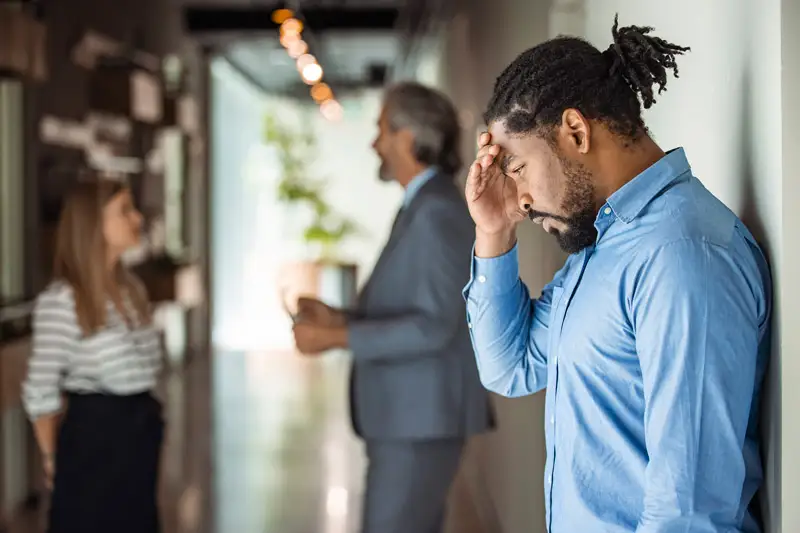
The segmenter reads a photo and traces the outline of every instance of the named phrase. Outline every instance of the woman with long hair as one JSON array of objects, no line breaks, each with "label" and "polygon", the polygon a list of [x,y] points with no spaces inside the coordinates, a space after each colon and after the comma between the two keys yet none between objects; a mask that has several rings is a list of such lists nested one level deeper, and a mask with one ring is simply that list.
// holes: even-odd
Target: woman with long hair
[{"label": "woman with long hair", "polygon": [[33,317],[33,348],[23,392],[23,404],[33,424],[52,494],[48,533],[158,533],[159,527],[156,493],[163,424],[160,402],[152,395],[163,360],[158,334],[152,326],[148,299],[140,282],[120,262],[122,254],[139,243],[143,216],[135,208],[130,190],[124,184],[105,179],[79,183],[66,198],[57,230],[53,282],[38,296]]}]

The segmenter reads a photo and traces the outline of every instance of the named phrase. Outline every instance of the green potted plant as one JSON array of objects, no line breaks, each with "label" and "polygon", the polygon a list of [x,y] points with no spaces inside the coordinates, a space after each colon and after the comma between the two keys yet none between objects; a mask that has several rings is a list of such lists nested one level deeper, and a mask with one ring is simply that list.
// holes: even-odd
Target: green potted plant
[{"label": "green potted plant", "polygon": [[316,138],[311,131],[297,131],[278,119],[273,113],[265,116],[264,143],[274,148],[279,159],[280,171],[277,193],[279,201],[290,206],[311,208],[312,217],[298,232],[309,249],[311,260],[286,266],[287,275],[282,277],[283,290],[294,296],[303,294],[326,298],[335,304],[346,304],[355,289],[355,265],[343,262],[339,256],[339,245],[346,239],[358,233],[358,227],[354,221],[335,210],[324,198],[325,185],[323,180],[311,176],[307,163],[312,160],[316,145]]}]

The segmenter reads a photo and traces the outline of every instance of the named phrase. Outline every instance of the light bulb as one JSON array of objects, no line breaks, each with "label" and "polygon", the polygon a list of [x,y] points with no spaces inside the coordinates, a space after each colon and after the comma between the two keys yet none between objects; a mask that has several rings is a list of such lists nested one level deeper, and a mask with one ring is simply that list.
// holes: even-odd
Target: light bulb
[{"label": "light bulb", "polygon": [[302,68],[301,75],[304,81],[308,84],[313,84],[317,82],[322,78],[323,72],[321,66],[316,63],[312,63],[307,65]]},{"label": "light bulb", "polygon": [[341,105],[335,100],[327,100],[320,105],[320,110],[323,117],[330,121],[340,121],[343,117],[343,109]]},{"label": "light bulb", "polygon": [[289,18],[284,21],[281,25],[280,31],[282,35],[295,34],[300,34],[303,30],[303,25],[301,21],[295,18]]},{"label": "light bulb", "polygon": [[309,54],[304,54],[297,58],[297,66],[298,70],[302,72],[303,69],[308,65],[317,63],[316,59],[313,55]]},{"label": "light bulb", "polygon": [[300,34],[289,34],[280,36],[280,41],[281,45],[288,49],[291,46],[295,43],[302,40]]},{"label": "light bulb", "polygon": [[318,83],[312,87],[310,92],[312,97],[316,102],[320,103],[333,98],[332,89],[325,83]]},{"label": "light bulb", "polygon": [[296,59],[307,52],[308,46],[306,42],[301,39],[299,39],[290,43],[287,48],[289,56]]},{"label": "light bulb", "polygon": [[289,9],[276,9],[272,14],[272,21],[276,24],[282,24],[287,20],[293,17],[294,15],[293,11]]}]

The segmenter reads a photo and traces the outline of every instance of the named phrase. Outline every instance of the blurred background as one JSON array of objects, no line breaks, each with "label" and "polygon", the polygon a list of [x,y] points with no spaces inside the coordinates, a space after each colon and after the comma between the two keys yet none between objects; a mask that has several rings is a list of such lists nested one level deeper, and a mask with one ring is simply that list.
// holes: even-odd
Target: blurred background
[{"label": "blurred background", "polygon": [[[378,161],[371,149],[384,87],[393,81],[415,79],[445,91],[457,104],[464,131],[464,155],[469,161],[495,77],[520,51],[559,34],[581,35],[604,50],[616,12],[621,24],[654,25],[658,34],[693,50],[680,60],[680,76],[645,118],[662,147],[684,146],[699,178],[746,222],[769,253],[776,282],[774,354],[765,398],[764,455],[768,480],[760,499],[768,531],[800,532],[800,458],[790,451],[799,446],[800,366],[800,283],[796,274],[800,263],[800,154],[793,125],[800,123],[800,3],[795,0],[494,0],[299,0],[291,3],[262,0],[2,0],[0,8],[0,525],[8,532],[41,532],[47,500],[33,436],[18,399],[28,357],[32,300],[50,279],[54,231],[63,192],[91,168],[130,181],[145,219],[147,239],[128,260],[144,280],[155,302],[169,365],[164,390],[168,428],[161,492],[165,532],[242,533],[355,533],[358,529],[364,461],[360,443],[352,436],[347,405],[347,353],[306,360],[295,355],[286,306],[299,294],[313,294],[333,304],[347,304],[371,271],[401,201],[402,189],[377,180]],[[516,400],[495,398],[499,429],[471,441],[449,499],[448,532],[544,533],[543,479],[543,394]],[[565,260],[553,241],[531,225],[520,233],[521,275],[535,294]]]}]

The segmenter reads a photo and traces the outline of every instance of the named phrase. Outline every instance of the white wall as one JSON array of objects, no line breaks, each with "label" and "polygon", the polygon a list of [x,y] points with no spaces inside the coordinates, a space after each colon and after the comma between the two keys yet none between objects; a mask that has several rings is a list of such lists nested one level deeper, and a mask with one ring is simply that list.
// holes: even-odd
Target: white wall
[{"label": "white wall", "polygon": [[211,173],[211,198],[214,215],[212,221],[213,248],[211,261],[213,266],[214,280],[212,287],[215,310],[212,336],[216,345],[228,348],[254,348],[252,336],[259,330],[252,323],[260,318],[248,308],[256,302],[246,296],[258,291],[253,285],[252,275],[248,276],[246,264],[252,257],[251,247],[255,237],[253,220],[257,207],[248,178],[252,170],[251,161],[261,143],[263,124],[262,94],[222,59],[215,59],[211,66],[211,114],[213,126],[209,139],[213,155]]},{"label": "white wall", "polygon": [[780,454],[780,474],[775,481],[779,484],[782,503],[780,507],[783,533],[793,533],[800,530],[800,455],[796,452],[800,446],[800,389],[797,385],[800,381],[800,328],[797,321],[800,316],[800,279],[797,275],[800,263],[800,182],[797,177],[800,166],[800,152],[797,145],[797,126],[800,122],[800,34],[797,29],[800,24],[800,4],[795,0],[783,0],[781,17],[782,53],[782,129],[778,130],[774,127],[770,129],[770,137],[777,143],[776,135],[782,133],[783,163],[782,187],[777,193],[782,195],[782,229],[781,242],[778,251],[780,269],[779,336],[780,363],[779,367],[781,408],[777,412],[780,428],[776,435],[786,453]]},{"label": "white wall", "polygon": [[[800,418],[793,415],[800,402],[800,387],[780,386],[781,378],[787,383],[800,383],[800,364],[793,355],[800,351],[800,332],[790,321],[800,315],[798,282],[788,272],[796,272],[800,254],[787,241],[799,231],[800,184],[791,178],[800,166],[800,156],[793,144],[794,125],[800,120],[800,107],[795,96],[800,93],[800,41],[795,30],[800,22],[800,2],[786,0],[750,0],[673,0],[667,3],[636,0],[556,0],[552,8],[547,1],[504,0],[495,4],[489,17],[482,2],[463,2],[462,13],[449,27],[440,83],[463,111],[471,138],[464,148],[474,155],[474,132],[496,76],[519,52],[557,33],[581,34],[602,50],[609,46],[614,15],[619,12],[621,25],[652,25],[657,35],[693,49],[678,60],[681,78],[669,80],[668,89],[646,115],[646,122],[663,148],[684,147],[698,177],[745,221],[766,249],[773,265],[776,291],[775,349],[768,383],[764,423],[767,487],[762,495],[769,531],[800,532],[800,494],[800,461],[795,454],[781,454],[781,448],[794,451],[800,443]],[[503,532],[543,531],[541,477],[543,450],[541,397],[537,396],[519,401],[498,401],[500,432],[485,441],[489,449],[489,488],[509,501],[501,501]],[[537,292],[563,257],[540,231],[527,227],[520,237],[522,277]]]}]

